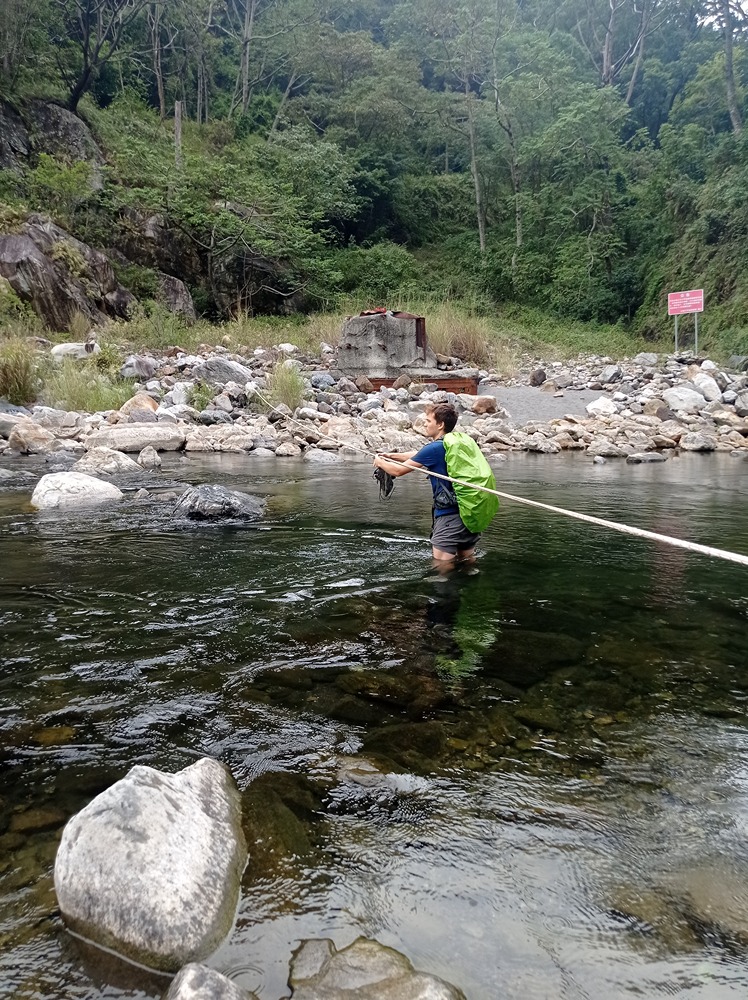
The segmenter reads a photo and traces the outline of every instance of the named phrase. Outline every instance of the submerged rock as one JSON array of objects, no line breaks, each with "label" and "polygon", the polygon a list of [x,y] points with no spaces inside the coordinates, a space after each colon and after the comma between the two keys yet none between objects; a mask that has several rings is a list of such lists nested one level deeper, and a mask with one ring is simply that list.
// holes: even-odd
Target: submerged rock
[{"label": "submerged rock", "polygon": [[81,472],[57,472],[43,476],[34,490],[31,499],[31,505],[38,509],[52,509],[60,507],[68,507],[96,505],[122,499],[124,495],[116,486]]},{"label": "submerged rock", "polygon": [[237,985],[225,976],[209,967],[196,963],[190,963],[184,967],[174,979],[169,989],[164,995],[163,1000],[256,1000],[255,995]]},{"label": "submerged rock", "polygon": [[233,923],[247,850],[241,826],[240,798],[229,770],[219,762],[206,758],[172,776],[139,764],[77,814],[66,824],[55,863],[54,882],[60,908],[68,927],[92,942],[112,949],[124,957],[155,969],[172,971],[210,954],[227,934]]},{"label": "submerged rock", "polygon": [[241,518],[251,520],[259,519],[264,511],[264,502],[255,497],[238,491],[231,490],[215,485],[202,485],[189,488],[178,500],[173,511],[174,515],[198,520],[228,518]]},{"label": "submerged rock", "polygon": [[667,890],[685,912],[690,922],[701,928],[711,928],[727,939],[738,942],[743,946],[748,945],[748,882],[743,873],[727,869],[718,864],[704,861],[700,866],[672,873],[668,879]]},{"label": "submerged rock", "polygon": [[305,940],[293,956],[289,981],[293,1000],[347,1000],[355,996],[356,1000],[464,1000],[464,994],[456,987],[432,975],[417,971],[404,955],[373,940],[361,937],[339,952],[330,939]]}]

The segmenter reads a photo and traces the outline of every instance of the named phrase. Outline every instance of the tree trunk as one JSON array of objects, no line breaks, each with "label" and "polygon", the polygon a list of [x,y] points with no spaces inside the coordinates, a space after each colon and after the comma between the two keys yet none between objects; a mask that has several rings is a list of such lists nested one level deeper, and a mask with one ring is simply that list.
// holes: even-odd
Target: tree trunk
[{"label": "tree trunk", "polygon": [[153,4],[148,13],[148,18],[151,31],[151,43],[152,65],[157,87],[160,117],[163,122],[166,116],[166,104],[165,91],[162,67],[162,51],[160,25],[161,11],[161,4]]},{"label": "tree trunk", "polygon": [[467,109],[471,172],[474,184],[475,202],[479,241],[481,254],[485,253],[486,245],[486,230],[485,211],[477,159],[477,141],[473,111],[472,98],[466,81],[465,88],[465,93]]},{"label": "tree trunk", "polygon": [[614,33],[617,10],[617,0],[609,0],[610,12],[602,53],[602,63],[601,80],[604,85],[608,85],[612,82],[613,66],[614,42],[615,37]]},{"label": "tree trunk", "polygon": [[514,200],[515,228],[515,250],[512,256],[511,267],[513,283],[516,275],[518,253],[523,244],[523,223],[521,197],[521,176],[517,159],[513,133],[510,132],[510,170]]},{"label": "tree trunk", "polygon": [[244,26],[242,35],[241,68],[242,91],[241,108],[242,113],[246,114],[250,98],[250,81],[249,77],[250,47],[253,36],[254,21],[257,4],[257,0],[246,0]]},{"label": "tree trunk", "polygon": [[642,60],[646,34],[642,33],[639,40],[638,46],[637,57],[627,91],[625,102],[630,108],[635,87]]},{"label": "tree trunk", "polygon": [[183,161],[182,156],[182,101],[175,101],[175,119],[174,130],[175,152],[175,165],[177,169],[181,169]]},{"label": "tree trunk", "polygon": [[198,125],[202,122],[203,108],[203,65],[202,58],[200,57],[197,64],[197,79],[196,112],[196,121]]},{"label": "tree trunk", "polygon": [[725,59],[726,92],[728,109],[733,130],[737,136],[742,132],[742,118],[738,102],[735,82],[733,60],[733,39],[732,18],[730,8],[730,0],[720,0],[720,17],[722,22],[724,37]]},{"label": "tree trunk", "polygon": [[92,72],[91,65],[85,65],[80,73],[76,82],[70,92],[67,103],[67,109],[76,114],[80,100],[87,89],[91,78]]},{"label": "tree trunk", "polygon": [[268,141],[272,138],[277,129],[284,107],[297,80],[297,76],[296,71],[292,72],[278,108],[268,135]]}]

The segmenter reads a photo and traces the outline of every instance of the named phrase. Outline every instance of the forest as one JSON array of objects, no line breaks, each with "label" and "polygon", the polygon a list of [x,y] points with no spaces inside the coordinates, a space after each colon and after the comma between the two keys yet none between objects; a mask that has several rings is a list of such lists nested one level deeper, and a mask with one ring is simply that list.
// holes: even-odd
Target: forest
[{"label": "forest", "polygon": [[[114,254],[123,284],[147,300],[155,265],[184,280],[205,317],[324,311],[351,297],[371,305],[394,304],[415,296],[462,302],[477,310],[531,309],[548,318],[613,325],[653,341],[668,333],[667,291],[704,287],[706,327],[722,350],[748,352],[748,245],[747,14],[734,0],[340,0],[5,0],[0,9],[0,98],[15,110],[41,100],[56,102],[86,121],[104,155],[103,163],[45,154],[30,158],[25,169],[0,171],[0,224],[8,225],[23,212],[44,211],[75,237]],[[158,262],[144,252],[141,231],[155,218],[164,236]]]}]

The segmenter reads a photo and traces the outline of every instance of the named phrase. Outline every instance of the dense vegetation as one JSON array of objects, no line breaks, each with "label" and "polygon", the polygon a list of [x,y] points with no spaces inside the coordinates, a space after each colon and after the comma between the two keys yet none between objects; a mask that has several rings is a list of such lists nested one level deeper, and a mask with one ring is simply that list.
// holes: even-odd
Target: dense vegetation
[{"label": "dense vegetation", "polygon": [[[704,329],[723,350],[748,352],[748,240],[748,138],[743,127],[748,63],[743,9],[731,0],[352,0],[334,6],[321,0],[6,0],[0,11],[0,85],[2,96],[18,107],[37,96],[57,100],[86,119],[108,159],[105,168],[40,155],[27,172],[0,174],[0,216],[20,207],[44,209],[83,240],[122,253],[121,281],[147,299],[156,265],[186,280],[203,315],[222,318],[244,313],[326,309],[348,294],[375,304],[417,296],[467,301],[482,309],[532,309],[567,319],[619,325],[637,337],[656,338],[667,332],[666,291],[704,286],[708,310]],[[147,219],[156,217],[165,236],[160,262],[147,257],[140,236]]]}]

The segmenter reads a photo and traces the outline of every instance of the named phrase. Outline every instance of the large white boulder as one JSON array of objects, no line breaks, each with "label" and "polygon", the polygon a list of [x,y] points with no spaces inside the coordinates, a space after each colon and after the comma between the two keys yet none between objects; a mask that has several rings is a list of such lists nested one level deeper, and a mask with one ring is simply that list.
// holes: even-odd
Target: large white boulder
[{"label": "large white boulder", "polygon": [[56,345],[51,349],[51,356],[56,363],[62,363],[65,359],[84,360],[100,353],[101,348],[97,342],[93,341],[88,343],[64,343]]},{"label": "large white boulder", "polygon": [[613,401],[606,397],[599,397],[586,405],[586,411],[589,416],[607,416],[617,414],[618,408]]},{"label": "large white boulder", "polygon": [[704,371],[702,371],[693,376],[692,381],[695,389],[703,395],[706,400],[710,402],[722,400],[722,391],[714,377]]},{"label": "large white boulder", "polygon": [[670,409],[676,412],[696,412],[704,408],[706,401],[705,395],[693,388],[681,385],[663,391],[662,398]]},{"label": "large white boulder", "polygon": [[32,494],[31,505],[38,509],[52,509],[62,507],[73,507],[97,505],[123,499],[123,494],[116,486],[81,472],[70,472],[44,474],[37,484]]},{"label": "large white boulder", "polygon": [[139,453],[149,445],[159,451],[173,451],[181,449],[185,445],[186,436],[184,428],[173,424],[136,423],[116,425],[92,432],[84,441],[88,450],[97,447],[107,447],[118,451]]},{"label": "large white boulder", "polygon": [[234,920],[247,850],[242,830],[240,800],[233,778],[225,765],[206,757],[173,775],[140,765],[133,767],[126,776],[95,798],[65,825],[55,863],[54,882],[62,917],[72,931],[129,959],[159,970],[175,971],[212,953],[230,930]]}]

